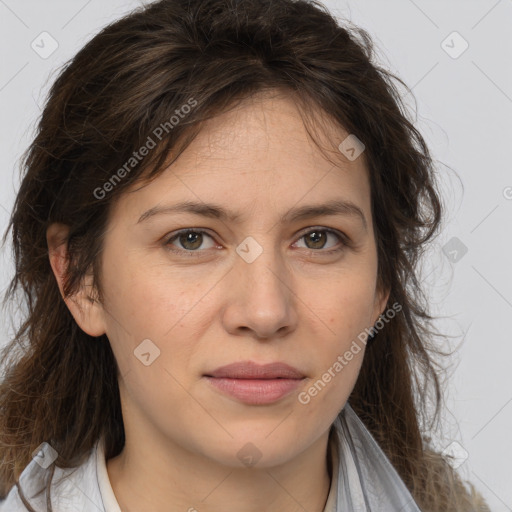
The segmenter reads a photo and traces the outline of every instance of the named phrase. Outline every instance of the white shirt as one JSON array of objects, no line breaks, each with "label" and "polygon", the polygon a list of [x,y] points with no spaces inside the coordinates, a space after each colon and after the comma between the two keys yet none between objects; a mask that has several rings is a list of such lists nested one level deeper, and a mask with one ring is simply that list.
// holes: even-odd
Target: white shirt
[{"label": "white shirt", "polygon": [[[52,505],[57,512],[122,512],[111,486],[107,470],[103,442],[99,439],[92,449],[86,461],[75,469],[63,469],[56,467],[51,489]],[[44,496],[39,495],[36,500],[28,490],[29,484],[42,476],[42,472],[49,470],[43,468],[33,459],[25,469],[20,478],[21,487],[28,502],[37,510],[42,512],[46,510],[45,500]],[[13,486],[5,501],[0,501],[0,512],[26,512],[27,510],[21,501],[16,486]],[[331,488],[324,512],[335,512],[335,493],[331,483]],[[337,471],[336,464],[333,479],[336,483]],[[65,480],[60,484],[55,483],[65,476]]]},{"label": "white shirt", "polygon": [[[335,436],[331,436],[328,448],[333,462],[331,484],[327,500],[323,512],[351,511],[364,512],[397,512],[421,512],[393,467],[349,405],[347,404],[334,423]],[[108,476],[103,441],[98,440],[83,463],[75,468],[63,468],[55,467],[51,488],[52,505],[55,512],[122,512],[115,496]],[[37,493],[44,485],[44,476],[48,469],[42,467],[34,457],[20,475],[20,483],[25,497],[34,509],[40,512],[46,512],[46,502],[45,491]],[[28,512],[19,496],[17,487],[13,486],[5,500],[0,501],[0,512]]]}]

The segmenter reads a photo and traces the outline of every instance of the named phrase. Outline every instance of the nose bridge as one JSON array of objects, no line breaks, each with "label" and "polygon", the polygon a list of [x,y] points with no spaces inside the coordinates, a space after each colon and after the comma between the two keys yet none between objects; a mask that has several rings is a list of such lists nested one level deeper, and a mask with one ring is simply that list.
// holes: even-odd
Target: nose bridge
[{"label": "nose bridge", "polygon": [[229,313],[225,319],[230,325],[230,330],[250,328],[258,337],[268,338],[285,327],[289,329],[296,320],[296,315],[293,310],[293,293],[284,261],[283,256],[272,240],[272,235],[268,233],[265,235],[248,237],[241,242],[237,248],[238,258],[235,262],[236,270],[233,275],[231,299],[228,309]]},{"label": "nose bridge", "polygon": [[252,236],[246,237],[238,246],[236,250],[241,261],[236,262],[240,269],[237,275],[249,281],[252,291],[261,288],[265,290],[269,287],[269,291],[278,292],[284,285],[284,281],[286,277],[285,265],[283,265],[282,257],[279,251],[275,249],[270,232],[268,232],[264,235],[258,236],[258,240]]}]

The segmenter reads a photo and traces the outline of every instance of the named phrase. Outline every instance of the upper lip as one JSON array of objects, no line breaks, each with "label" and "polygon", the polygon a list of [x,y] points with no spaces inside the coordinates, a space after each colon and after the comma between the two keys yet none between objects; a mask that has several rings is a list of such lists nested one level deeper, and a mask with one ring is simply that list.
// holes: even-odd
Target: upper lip
[{"label": "upper lip", "polygon": [[278,378],[301,379],[305,376],[297,369],[291,366],[281,362],[275,362],[264,364],[260,364],[250,361],[244,361],[242,362],[237,362],[220,367],[213,371],[204,375],[209,377],[220,378],[257,379],[273,379]]}]

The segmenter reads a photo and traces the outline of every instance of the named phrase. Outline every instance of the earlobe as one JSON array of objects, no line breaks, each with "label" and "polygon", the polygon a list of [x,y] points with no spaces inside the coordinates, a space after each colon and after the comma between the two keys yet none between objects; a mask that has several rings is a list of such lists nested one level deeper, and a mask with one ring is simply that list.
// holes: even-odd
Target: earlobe
[{"label": "earlobe", "polygon": [[67,242],[69,231],[69,226],[61,223],[52,223],[48,228],[46,233],[48,249],[49,260],[62,297],[75,320],[81,329],[92,337],[102,336],[106,332],[102,305],[93,295],[93,284],[92,275],[88,274],[84,277],[77,291],[70,296],[65,297],[64,292],[64,287],[68,263]]}]

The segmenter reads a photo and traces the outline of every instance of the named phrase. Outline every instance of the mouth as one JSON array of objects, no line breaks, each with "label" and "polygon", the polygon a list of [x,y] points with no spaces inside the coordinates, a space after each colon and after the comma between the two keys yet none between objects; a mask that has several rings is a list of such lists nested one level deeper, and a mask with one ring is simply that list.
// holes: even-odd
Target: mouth
[{"label": "mouth", "polygon": [[301,379],[305,377],[299,370],[291,366],[281,362],[275,362],[261,365],[248,360],[243,362],[238,362],[223,366],[205,375],[206,377],[221,378],[246,379],[276,379],[280,378],[289,379]]},{"label": "mouth", "polygon": [[279,362],[260,365],[251,361],[235,363],[221,367],[203,376],[216,390],[246,404],[255,405],[264,405],[276,402],[293,392],[300,384],[302,380],[306,378],[304,374],[292,366]]}]

